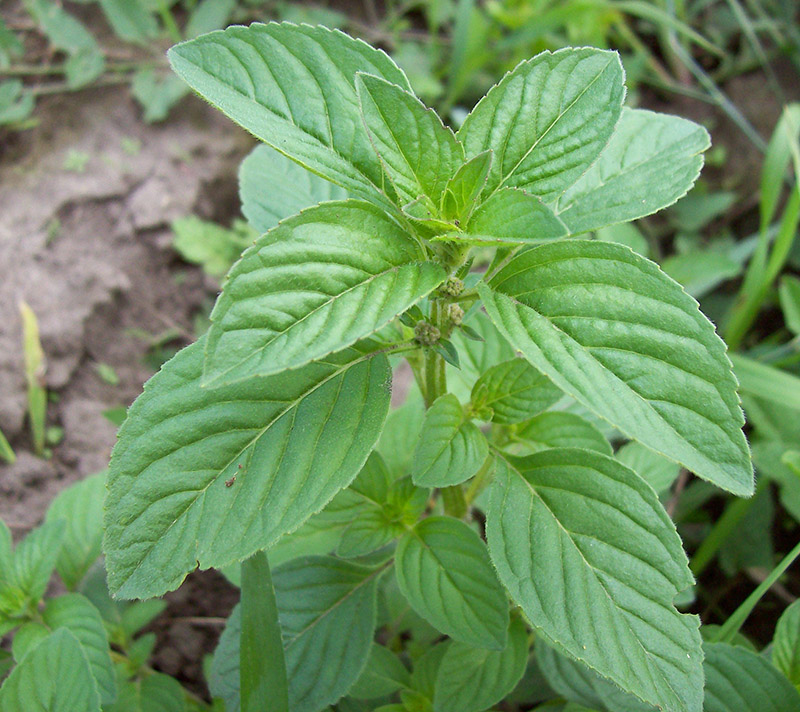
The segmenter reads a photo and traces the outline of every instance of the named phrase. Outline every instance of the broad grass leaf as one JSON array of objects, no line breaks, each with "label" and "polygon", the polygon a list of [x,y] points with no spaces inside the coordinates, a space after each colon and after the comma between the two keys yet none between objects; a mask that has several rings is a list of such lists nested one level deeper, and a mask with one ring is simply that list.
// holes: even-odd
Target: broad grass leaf
[{"label": "broad grass leaf", "polygon": [[528,641],[525,626],[519,619],[514,619],[509,626],[506,645],[500,650],[489,650],[478,648],[456,641],[451,643],[444,654],[436,678],[434,700],[434,712],[480,712],[488,709],[512,691],[523,675],[528,661]]},{"label": "broad grass leaf", "polygon": [[706,679],[703,712],[741,712],[745,711],[772,712],[796,712],[800,707],[800,692],[764,657],[743,647],[720,643],[706,643],[703,647],[705,654],[704,670]]},{"label": "broad grass leaf", "polygon": [[413,480],[416,485],[427,487],[441,487],[458,484],[465,481],[477,473],[487,456],[489,451],[487,440],[475,424],[466,418],[463,407],[453,394],[445,394],[437,399],[426,412],[421,431],[414,453],[411,472]]},{"label": "broad grass leaf", "polygon": [[548,450],[523,458],[498,458],[487,517],[487,539],[492,560],[502,581],[539,636],[565,655],[582,662],[624,690],[667,712],[699,712],[702,704],[702,656],[697,618],[679,614],[672,604],[675,595],[694,583],[676,529],[649,485],[615,459],[586,450],[565,448]]},{"label": "broad grass leaf", "polygon": [[699,476],[735,494],[748,496],[753,490],[753,477],[748,446],[741,429],[744,421],[736,391],[737,385],[725,346],[706,317],[699,311],[697,303],[654,264],[623,246],[606,242],[572,240],[552,243],[525,250],[510,260],[489,282],[478,286],[485,308],[504,336],[557,386],[629,436],[687,467]]},{"label": "broad grass leaf", "polygon": [[[324,556],[297,558],[273,570],[273,580],[283,638],[289,688],[289,705],[291,712],[317,712],[342,697],[361,675],[371,651],[377,613],[376,584],[384,568],[373,568]],[[213,658],[210,679],[211,693],[225,699],[227,712],[239,712],[239,645],[241,626],[240,607],[236,606],[229,619]]]},{"label": "broad grass leaf", "polygon": [[619,118],[624,96],[624,72],[617,53],[589,48],[574,49],[568,48],[553,53],[545,52],[521,63],[488,92],[468,116],[457,135],[463,144],[468,159],[490,148],[494,153],[484,196],[504,186],[520,188],[541,198],[546,203],[552,202],[581,176],[595,160],[608,142]]},{"label": "broad grass leaf", "polygon": [[385,53],[335,30],[288,23],[254,24],[248,27],[234,26],[176,45],[168,53],[175,71],[198,93],[261,140],[314,172],[342,186],[352,195],[362,197],[388,207],[392,204],[383,192],[384,178],[380,162],[371,145],[361,119],[354,83],[357,71],[384,78],[406,90],[410,89],[406,77]]},{"label": "broad grass leaf", "polygon": [[6,679],[0,689],[0,712],[93,712],[100,712],[100,699],[87,659],[76,637],[67,629],[60,629],[48,636],[26,655]]},{"label": "broad grass leaf", "polygon": [[322,202],[347,199],[348,195],[344,189],[316,175],[267,145],[259,145],[254,148],[242,162],[239,169],[239,195],[242,206],[242,212],[252,227],[259,233],[264,233],[276,226],[281,221],[305,209]]},{"label": "broad grass leaf", "polygon": [[464,152],[450,128],[445,126],[435,111],[424,106],[414,94],[386,80],[360,72],[356,77],[356,91],[359,98],[363,120],[373,146],[396,190],[402,204],[411,202],[422,196],[429,198],[435,208],[439,207],[442,195],[449,180],[464,161]]},{"label": "broad grass leaf", "polygon": [[340,350],[377,331],[439,285],[447,275],[439,265],[425,260],[419,244],[379,209],[365,202],[355,200],[321,204],[289,219],[258,239],[232,268],[211,315],[204,370],[204,385],[222,385],[259,375],[266,376],[297,367]]},{"label": "broad grass leaf", "polygon": [[224,566],[265,548],[300,525],[354,479],[375,444],[388,411],[390,368],[383,354],[371,358],[366,344],[291,372],[210,390],[200,387],[204,339],[176,354],[146,386],[121,429],[109,469],[104,542],[110,591],[123,598],[157,596],[178,586],[188,572],[197,567]]},{"label": "broad grass leaf", "polygon": [[703,164],[703,153],[710,145],[709,133],[701,126],[683,118],[639,109],[624,108],[615,132],[599,158],[559,199],[556,212],[573,234],[595,230],[607,225],[625,222],[651,214],[674,203],[689,191],[699,174]]},{"label": "broad grass leaf", "polygon": [[497,578],[484,543],[474,531],[462,521],[447,516],[431,516],[422,520],[400,540],[396,553],[395,570],[399,587],[415,611],[442,632],[454,639],[473,646],[497,650],[505,648],[509,616],[507,597]]}]

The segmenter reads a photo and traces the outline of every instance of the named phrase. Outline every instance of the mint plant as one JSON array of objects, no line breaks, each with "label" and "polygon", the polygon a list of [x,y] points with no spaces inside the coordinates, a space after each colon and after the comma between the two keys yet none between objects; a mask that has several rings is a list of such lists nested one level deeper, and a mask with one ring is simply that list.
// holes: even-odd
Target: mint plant
[{"label": "mint plant", "polygon": [[[129,411],[109,466],[104,545],[110,591],[119,598],[150,598],[176,588],[194,568],[221,567],[242,585],[242,602],[231,617],[211,666],[211,690],[232,710],[283,710],[364,709],[480,712],[505,699],[532,665],[564,699],[593,709],[701,711],[705,680],[714,697],[707,710],[735,709],[720,700],[750,694],[730,671],[768,665],[753,653],[724,643],[702,646],[698,617],[679,613],[673,602],[694,583],[679,536],[654,487],[668,489],[672,461],[736,496],[753,493],[753,474],[734,377],[724,344],[688,294],[653,263],[623,245],[591,239],[592,230],[651,214],[685,195],[700,171],[709,139],[703,128],[677,117],[624,107],[624,74],[616,53],[586,48],[544,53],[517,66],[482,99],[455,133],[415,97],[403,72],[381,51],[327,28],[281,24],[233,27],[178,45],[169,52],[173,68],[197,92],[265,143],[241,168],[244,212],[261,235],[231,268],[215,306],[209,332],[164,365]],[[416,383],[403,407],[388,416],[393,365],[408,361]],[[776,710],[796,709],[798,693],[776,669]],[[642,449],[615,458],[608,436]],[[326,201],[292,215],[304,199]],[[494,252],[487,269],[477,269],[488,248]]]}]

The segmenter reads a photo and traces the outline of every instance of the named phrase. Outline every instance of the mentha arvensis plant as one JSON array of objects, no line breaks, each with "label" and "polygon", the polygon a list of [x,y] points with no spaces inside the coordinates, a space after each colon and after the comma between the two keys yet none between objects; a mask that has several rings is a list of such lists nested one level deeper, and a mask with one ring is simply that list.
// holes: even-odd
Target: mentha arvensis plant
[{"label": "mentha arvensis plant", "polygon": [[[292,711],[317,712],[347,695],[367,700],[400,690],[401,703],[386,709],[489,710],[520,681],[535,640],[536,660],[554,687],[582,674],[609,708],[701,712],[705,660],[697,617],[678,613],[673,599],[694,584],[680,539],[653,486],[615,456],[605,433],[634,440],[650,458],[664,457],[733,494],[747,496],[753,491],[753,475],[734,378],[724,344],[692,298],[653,263],[621,244],[592,239],[593,230],[651,214],[683,196],[698,176],[709,140],[706,130],[682,118],[624,107],[624,73],[617,53],[587,48],[544,53],[518,65],[480,101],[455,133],[417,99],[403,73],[384,53],[334,30],[283,23],[230,28],[178,45],[169,52],[173,68],[202,96],[266,144],[248,158],[241,174],[245,212],[262,234],[231,269],[214,308],[209,333],[165,364],[130,410],[111,460],[106,507],[105,550],[110,588],[119,598],[153,597],[177,587],[191,570],[242,563],[243,604],[229,621],[211,679],[232,709],[249,702],[260,675],[277,675]],[[413,611],[427,645],[448,636],[422,657],[398,637],[387,647],[373,645],[376,629],[401,607]],[[254,627],[259,596],[276,608],[278,654],[253,673]],[[408,404],[387,419],[393,366],[405,357],[416,379]],[[414,661],[411,677],[396,653]],[[280,564],[270,572],[263,551]]]}]

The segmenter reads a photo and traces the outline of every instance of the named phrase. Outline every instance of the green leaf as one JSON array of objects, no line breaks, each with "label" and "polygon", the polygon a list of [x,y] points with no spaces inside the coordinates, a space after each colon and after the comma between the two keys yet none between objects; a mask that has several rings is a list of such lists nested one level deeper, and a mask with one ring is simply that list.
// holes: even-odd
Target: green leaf
[{"label": "green leaf", "polygon": [[425,407],[419,391],[413,386],[402,406],[391,411],[381,435],[377,448],[383,457],[387,466],[395,476],[405,475],[409,472],[413,461],[414,448],[419,436],[425,415]]},{"label": "green leaf", "polygon": [[539,414],[526,423],[520,425],[514,434],[515,440],[520,441],[531,453],[551,448],[566,447],[581,448],[598,452],[602,454],[611,455],[612,451],[611,445],[600,430],[587,420],[573,413],[554,411]]},{"label": "green leaf", "polygon": [[239,171],[239,194],[242,205],[242,212],[255,230],[260,233],[266,232],[283,220],[305,209],[321,202],[346,199],[348,195],[344,189],[312,173],[267,145],[258,145],[241,163]]},{"label": "green leaf", "polygon": [[349,691],[349,695],[358,699],[373,699],[389,695],[403,687],[408,687],[410,683],[410,675],[400,659],[392,652],[382,645],[372,644],[370,655],[365,668],[354,685]]},{"label": "green leaf", "polygon": [[144,120],[149,123],[161,121],[166,118],[171,108],[177,104],[188,92],[187,88],[180,79],[171,74],[161,75],[151,68],[146,67],[139,70],[134,74],[131,86],[131,93],[144,109]]},{"label": "green leaf", "polygon": [[237,4],[236,0],[200,0],[190,13],[185,30],[185,36],[190,39],[202,34],[225,27]]},{"label": "green leaf", "polygon": [[457,135],[469,159],[490,148],[495,153],[484,194],[489,194],[504,186],[517,187],[542,198],[547,203],[551,203],[586,171],[609,141],[620,114],[624,92],[622,65],[616,53],[587,48],[541,53],[532,59],[522,62],[485,96],[468,116]]},{"label": "green leaf", "polygon": [[395,570],[399,587],[415,611],[442,632],[454,639],[478,647],[501,650],[505,647],[508,624],[508,601],[493,568],[483,541],[467,524],[451,517],[433,516],[422,520],[401,540],[396,551]]},{"label": "green leaf", "polygon": [[624,692],[618,687],[594,672],[588,667],[561,654],[543,642],[536,642],[536,660],[549,686],[561,696],[572,702],[583,705],[587,708],[612,712],[656,712],[655,708]]},{"label": "green leaf", "polygon": [[770,664],[766,658],[742,647],[721,643],[706,643],[703,647],[706,656],[704,666],[706,680],[703,712],[740,712],[744,710],[757,710],[761,712],[796,712],[800,707],[800,694],[781,673]]},{"label": "green leaf", "polygon": [[616,454],[617,459],[635,472],[653,487],[656,492],[660,494],[668,490],[679,475],[680,466],[637,442],[632,441],[621,447]]},{"label": "green leaf", "polygon": [[23,84],[20,80],[13,79],[0,82],[0,125],[18,123],[29,117],[34,108],[35,100],[33,94],[29,92],[25,92]]},{"label": "green leaf", "polygon": [[120,686],[120,691],[116,703],[108,708],[104,708],[104,712],[182,712],[186,709],[184,690],[178,681],[164,674],[153,672],[145,677],[126,682]]},{"label": "green leaf", "polygon": [[49,506],[46,516],[46,521],[64,520],[65,527],[61,536],[61,545],[55,566],[62,580],[68,589],[73,590],[86,574],[91,566],[100,557],[103,532],[103,508],[106,474],[102,472],[80,481],[61,491]]},{"label": "green leaf", "polygon": [[739,496],[753,492],[753,477],[748,446],[741,429],[744,422],[736,391],[737,384],[724,345],[694,300],[654,264],[621,245],[606,242],[571,240],[541,245],[515,255],[487,284],[478,285],[481,297],[492,320],[515,347],[562,390],[636,440],[687,467],[701,477]]},{"label": "green leaf", "polygon": [[257,550],[267,548],[283,534],[300,526],[311,514],[319,510],[357,475],[378,437],[388,409],[390,372],[387,359],[351,348],[331,358],[276,377],[250,380],[245,384],[214,389],[200,388],[204,339],[180,352],[148,383],[121,428],[109,470],[104,543],[110,590],[120,597],[152,597],[178,586],[189,571],[244,559]]},{"label": "green leaf", "polygon": [[492,245],[501,243],[518,244],[530,244],[565,237],[568,233],[568,229],[560,219],[536,196],[514,188],[503,188],[494,193],[484,202],[476,208],[463,233],[451,233],[444,237],[469,244],[483,244]]},{"label": "green leaf", "polygon": [[43,621],[52,630],[67,629],[73,634],[80,644],[89,666],[103,704],[113,703],[117,693],[114,670],[109,652],[108,641],[102,619],[98,611],[87,598],[79,594],[72,593],[49,599],[42,612]]},{"label": "green leaf", "polygon": [[488,455],[488,442],[474,423],[470,422],[457,398],[451,394],[445,394],[437,399],[426,412],[420,436],[414,453],[411,473],[415,484],[427,487],[442,487],[461,483],[475,475]]},{"label": "green leaf", "polygon": [[800,335],[800,279],[790,275],[786,275],[782,277],[779,290],[780,303],[783,313],[786,326],[790,331],[796,335]]},{"label": "green leaf", "polygon": [[420,245],[379,209],[359,200],[323,204],[290,218],[259,239],[232,269],[211,315],[212,323],[207,340],[204,385],[220,385],[259,375],[268,375],[295,368],[337,351],[377,331],[439,285],[447,275],[439,265],[425,261]]},{"label": "green leaf", "polygon": [[562,395],[561,391],[548,379],[524,359],[515,358],[495,365],[481,375],[473,387],[471,400],[474,411],[487,407],[492,409],[491,421],[502,424],[513,424],[527,420],[545,410],[558,401]]},{"label": "green leaf", "polygon": [[450,178],[464,162],[463,149],[449,127],[444,126],[436,112],[426,107],[411,91],[369,74],[358,73],[355,84],[365,126],[373,146],[402,203],[406,204],[424,196],[432,201],[434,207],[438,208],[444,190]]},{"label": "green leaf", "polygon": [[730,357],[740,384],[740,391],[744,394],[751,395],[768,402],[771,409],[778,407],[782,410],[791,409],[787,412],[800,410],[800,378],[790,373],[753,359],[737,354],[731,354]]},{"label": "green leaf", "polygon": [[[273,573],[280,623],[282,629],[289,687],[290,709],[305,712],[316,712],[337,701],[357,680],[366,664],[371,649],[376,619],[376,585],[383,568],[376,569],[328,557],[313,556],[294,560],[277,568]],[[224,698],[228,712],[237,712],[239,708],[238,660],[241,622],[239,605],[231,615],[214,656],[210,684],[212,694]]]},{"label": "green leaf", "polygon": [[28,653],[7,678],[0,689],[0,712],[82,712],[100,712],[100,699],[86,658],[80,644],[73,634],[64,628],[51,634]]},{"label": "green leaf", "polygon": [[239,257],[244,249],[250,245],[256,235],[250,227],[242,221],[235,221],[232,229],[225,228],[213,222],[204,220],[194,215],[190,215],[175,219],[171,225],[175,235],[173,245],[186,261],[201,265],[204,271],[213,276],[218,278],[224,275]]},{"label": "green leaf", "polygon": [[776,668],[781,671],[792,684],[800,690],[800,601],[794,601],[783,613],[777,623],[774,636],[772,650],[772,661]]},{"label": "green leaf", "polygon": [[496,651],[473,647],[457,641],[450,644],[441,661],[436,679],[434,698],[434,712],[480,712],[487,709],[504,698],[516,685],[524,673],[528,659],[528,641],[525,626],[519,619],[514,619],[509,627],[506,645],[502,650]]},{"label": "green leaf", "polygon": [[699,174],[703,164],[703,153],[710,145],[710,137],[703,127],[683,118],[639,109],[624,108],[617,127],[597,161],[559,198],[556,212],[573,234],[595,230],[607,225],[625,222],[651,214],[674,203],[689,191]]},{"label": "green leaf", "polygon": [[694,583],[675,527],[651,488],[633,472],[610,457],[584,450],[566,448],[547,450],[525,458],[498,458],[487,518],[487,536],[490,553],[501,580],[542,639],[567,656],[579,660],[640,699],[668,712],[699,712],[702,702],[702,655],[697,617],[679,614],[672,604],[675,595]]},{"label": "green leaf", "polygon": [[469,218],[476,203],[485,185],[492,160],[492,151],[486,151],[475,156],[461,166],[448,181],[442,199],[442,210],[444,219],[449,221],[459,219],[463,222]]},{"label": "green leaf", "polygon": [[14,464],[16,461],[16,455],[1,429],[0,431],[0,458],[9,464]]},{"label": "green leaf", "polygon": [[206,99],[261,140],[316,173],[345,188],[349,193],[389,207],[391,202],[381,192],[383,181],[381,165],[371,145],[362,121],[354,85],[356,72],[365,72],[385,79],[405,89],[410,88],[404,74],[384,53],[338,31],[304,25],[255,23],[247,27],[235,26],[175,46],[168,53],[175,72]]},{"label": "green leaf", "polygon": [[739,275],[742,270],[742,265],[725,254],[712,249],[704,250],[694,249],[679,255],[673,255],[663,261],[661,267],[666,274],[682,285],[690,295],[698,299],[710,292],[726,280],[731,279]]},{"label": "green leaf", "polygon": [[105,15],[118,37],[126,41],[144,45],[150,40],[158,35],[159,28],[155,17],[140,0],[100,0],[100,4]]},{"label": "green leaf", "polygon": [[49,582],[58,557],[65,527],[63,522],[59,521],[44,523],[32,531],[18,544],[14,553],[14,574],[15,585],[26,594],[28,602],[35,603],[41,600]]}]

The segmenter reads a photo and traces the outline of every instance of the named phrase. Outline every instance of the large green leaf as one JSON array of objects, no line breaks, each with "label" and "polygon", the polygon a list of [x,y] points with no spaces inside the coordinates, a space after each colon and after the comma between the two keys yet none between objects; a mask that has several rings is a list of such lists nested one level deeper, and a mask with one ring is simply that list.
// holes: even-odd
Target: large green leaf
[{"label": "large green leaf", "polygon": [[550,407],[562,397],[562,392],[547,378],[525,360],[519,357],[497,364],[481,375],[473,387],[471,400],[473,409],[491,408],[491,421],[502,424],[519,423],[529,419]]},{"label": "large green leaf", "polygon": [[433,262],[426,262],[419,245],[380,210],[365,202],[351,201],[322,204],[285,221],[259,239],[233,267],[211,315],[212,323],[207,340],[204,385],[219,385],[259,375],[269,375],[302,365],[348,346],[378,330],[431,291],[446,277],[444,270]]},{"label": "large green leaf", "polygon": [[175,679],[167,675],[153,672],[145,677],[126,682],[120,686],[120,693],[115,704],[104,708],[104,712],[184,712],[186,695],[180,683]]},{"label": "large green leaf", "polygon": [[117,693],[114,671],[110,655],[107,635],[99,612],[86,597],[74,593],[49,599],[42,612],[43,622],[53,631],[64,628],[70,631],[80,643],[89,665],[103,704],[114,702]]},{"label": "large green leaf", "polygon": [[772,655],[772,660],[774,664],[796,688],[800,689],[800,601],[794,601],[783,613],[777,623],[773,640]]},{"label": "large green leaf", "polygon": [[[277,568],[272,574],[283,637],[289,687],[290,711],[295,712],[315,712],[336,701],[356,682],[365,666],[370,653],[376,620],[376,587],[382,568],[373,568],[329,557],[316,556],[296,559]],[[214,656],[210,680],[211,692],[225,700],[227,712],[237,712],[239,708],[239,644],[241,628],[240,609],[237,605],[231,615]]]},{"label": "large green leaf", "polygon": [[482,99],[467,118],[458,133],[468,159],[490,148],[495,153],[484,194],[505,186],[521,188],[540,197],[546,202],[552,202],[581,176],[599,155],[611,136],[620,114],[624,92],[622,65],[616,53],[588,48],[543,53],[521,63]]},{"label": "large green leaf", "polygon": [[800,694],[778,670],[764,657],[743,647],[720,643],[711,644],[707,643],[703,646],[706,657],[704,667],[706,680],[703,712],[796,712],[800,707]]},{"label": "large green leaf", "polygon": [[480,712],[487,709],[504,698],[516,685],[524,673],[528,659],[528,641],[525,626],[519,619],[514,619],[509,627],[506,646],[498,651],[477,648],[455,641],[449,645],[441,661],[436,678],[434,698],[434,712]]},{"label": "large green leaf", "polygon": [[724,345],[693,299],[655,265],[622,245],[605,242],[572,240],[545,244],[516,254],[489,282],[478,286],[485,308],[502,333],[539,369],[564,391],[638,441],[680,463],[709,481],[740,496],[753,492],[752,467],[747,443],[741,429],[744,422],[736,390],[737,385]]},{"label": "large green leaf", "polygon": [[559,199],[557,212],[572,234],[595,230],[606,225],[628,221],[648,215],[674,203],[692,187],[703,165],[703,153],[710,145],[709,135],[703,127],[683,118],[637,109],[625,108],[612,138],[597,160]]},{"label": "large green leaf", "polygon": [[541,637],[562,653],[581,661],[638,698],[669,712],[699,712],[702,701],[702,656],[697,618],[679,614],[673,605],[674,596],[694,583],[677,531],[651,488],[633,472],[610,457],[586,450],[566,448],[547,450],[525,458],[498,458],[487,518],[487,536],[490,553],[501,580]]},{"label": "large green leaf", "polygon": [[223,566],[270,546],[283,534],[297,528],[357,475],[378,437],[388,410],[390,370],[384,355],[371,357],[355,348],[280,376],[250,380],[246,384],[210,389],[200,387],[203,339],[179,353],[148,383],[121,428],[109,470],[104,543],[110,590],[121,597],[151,597],[176,587],[194,567]]},{"label": "large green leaf", "polygon": [[51,634],[27,654],[7,678],[0,689],[0,712],[100,712],[100,702],[97,689],[87,660],[78,641],[70,631],[62,629]]},{"label": "large green leaf", "polygon": [[242,205],[242,212],[253,227],[260,233],[266,232],[283,220],[305,209],[321,202],[346,199],[348,195],[344,189],[314,174],[267,145],[258,145],[242,162],[239,169],[239,194]]},{"label": "large green leaf", "polygon": [[248,27],[234,26],[175,46],[168,52],[173,68],[192,88],[234,120],[269,145],[315,172],[344,187],[349,193],[388,205],[388,199],[381,192],[384,180],[380,163],[370,143],[362,121],[354,85],[356,72],[364,72],[378,76],[410,90],[405,74],[383,53],[336,30],[288,23],[254,24]]},{"label": "large green leaf", "polygon": [[385,646],[373,643],[366,666],[355,684],[349,691],[349,696],[359,699],[371,699],[388,696],[402,687],[408,687],[410,683],[409,673],[399,658]]},{"label": "large green leaf", "polygon": [[446,235],[447,239],[474,244],[496,244],[500,243],[521,244],[529,244],[565,237],[569,231],[562,221],[536,196],[514,188],[502,188],[476,208],[464,231]]},{"label": "large green leaf", "polygon": [[509,616],[507,598],[496,576],[483,541],[467,524],[451,517],[433,516],[422,520],[401,540],[396,553],[395,569],[399,587],[417,613],[450,637],[473,646],[499,650],[505,647]]},{"label": "large green leaf", "polygon": [[414,453],[411,473],[415,484],[427,487],[440,487],[462,483],[476,474],[488,455],[488,443],[476,425],[467,418],[463,408],[456,397],[451,394],[445,394],[437,399],[426,412],[421,432]]},{"label": "large green leaf", "polygon": [[363,119],[371,141],[402,203],[409,203],[422,196],[429,198],[437,210],[447,182],[464,162],[463,149],[449,127],[444,126],[435,111],[425,107],[417,97],[393,83],[367,74],[358,74],[356,78],[356,90],[359,97]]},{"label": "large green leaf", "polygon": [[552,411],[539,414],[527,422],[519,425],[513,437],[524,449],[534,452],[549,448],[566,447],[580,448],[599,452],[608,455],[612,455],[612,447],[601,431],[590,422],[572,412]]},{"label": "large green leaf", "polygon": [[46,521],[62,519],[66,522],[61,538],[62,543],[55,566],[61,578],[68,589],[73,590],[100,555],[103,532],[103,508],[106,474],[102,472],[75,483],[61,492],[49,506],[46,517]]}]

